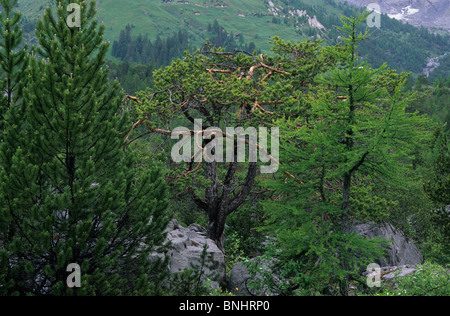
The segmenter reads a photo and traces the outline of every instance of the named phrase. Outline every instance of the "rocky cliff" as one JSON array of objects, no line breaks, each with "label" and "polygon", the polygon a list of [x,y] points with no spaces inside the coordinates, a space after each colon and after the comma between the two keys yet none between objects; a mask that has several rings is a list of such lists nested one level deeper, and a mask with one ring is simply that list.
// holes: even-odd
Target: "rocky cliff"
[{"label": "rocky cliff", "polygon": [[353,5],[365,7],[372,3],[380,4],[381,12],[393,18],[406,22],[415,26],[423,26],[432,29],[443,29],[450,32],[450,0],[339,0],[342,2],[346,2]]}]

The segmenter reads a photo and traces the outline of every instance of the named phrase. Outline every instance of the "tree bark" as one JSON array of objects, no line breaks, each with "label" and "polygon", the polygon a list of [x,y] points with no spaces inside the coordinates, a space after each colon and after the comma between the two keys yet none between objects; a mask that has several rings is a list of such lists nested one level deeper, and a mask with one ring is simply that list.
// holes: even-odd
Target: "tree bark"
[{"label": "tree bark", "polygon": [[216,162],[205,164],[205,170],[206,176],[211,182],[205,192],[205,196],[206,202],[202,202],[199,198],[194,198],[198,206],[202,207],[206,212],[207,220],[207,237],[213,240],[221,251],[225,252],[224,248],[223,235],[227,217],[236,210],[243,204],[250,193],[253,186],[254,180],[257,174],[257,164],[254,162],[250,163],[245,180],[241,186],[239,191],[236,195],[232,195],[234,190],[235,174],[237,166],[237,162],[230,163],[226,177],[224,182],[221,196],[219,196],[218,188],[217,167]]},{"label": "tree bark", "polygon": [[352,173],[349,172],[344,174],[343,193],[342,204],[341,208],[343,212],[342,220],[341,224],[344,232],[348,232],[349,228],[349,216],[348,218],[349,207],[350,193],[351,187]]}]

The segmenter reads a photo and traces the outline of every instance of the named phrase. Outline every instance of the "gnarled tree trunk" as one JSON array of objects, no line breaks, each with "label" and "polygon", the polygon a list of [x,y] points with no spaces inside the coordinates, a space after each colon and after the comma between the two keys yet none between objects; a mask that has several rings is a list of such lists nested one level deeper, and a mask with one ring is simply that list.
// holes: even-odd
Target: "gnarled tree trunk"
[{"label": "gnarled tree trunk", "polygon": [[235,185],[235,175],[238,162],[229,162],[227,173],[219,192],[219,183],[217,175],[217,162],[206,163],[204,167],[206,178],[211,181],[210,185],[205,189],[205,201],[201,200],[194,192],[190,192],[193,199],[197,205],[206,212],[207,220],[207,237],[215,241],[218,247],[224,252],[223,235],[227,217],[245,202],[246,198],[250,194],[257,172],[257,163],[253,162],[249,163],[246,177],[243,183],[239,186]]}]

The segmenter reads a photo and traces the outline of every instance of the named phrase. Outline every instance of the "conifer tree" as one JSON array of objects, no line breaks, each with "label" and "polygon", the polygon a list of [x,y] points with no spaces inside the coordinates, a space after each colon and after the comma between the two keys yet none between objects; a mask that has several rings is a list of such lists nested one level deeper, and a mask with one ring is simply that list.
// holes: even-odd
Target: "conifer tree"
[{"label": "conifer tree", "polygon": [[[104,27],[96,22],[96,1],[56,0],[56,15],[49,6],[37,24],[36,33],[40,46],[28,56],[27,85],[23,90],[26,109],[24,127],[13,125],[5,133],[10,136],[17,129],[22,129],[20,141],[14,149],[6,146],[11,155],[2,155],[0,178],[0,209],[2,221],[0,241],[3,245],[0,255],[0,290],[3,295],[134,295],[157,294],[164,274],[159,272],[165,262],[161,261],[149,263],[148,254],[159,249],[165,238],[164,230],[169,220],[166,210],[166,187],[159,168],[152,167],[142,173],[134,167],[134,154],[121,150],[128,122],[127,113],[121,113],[122,96],[117,82],[109,82],[105,59],[109,44],[103,41]],[[81,286],[69,287],[67,266],[74,263],[79,265]],[[70,2],[80,5],[81,27],[72,27],[68,22]]]},{"label": "conifer tree", "polygon": [[[288,116],[287,120],[283,118],[278,120],[284,140],[280,149],[282,169],[289,176],[282,181],[267,181],[268,187],[274,190],[275,201],[266,202],[268,217],[265,228],[276,234],[287,269],[292,272],[298,286],[305,288],[305,283],[315,291],[330,294],[330,285],[340,291],[332,294],[349,295],[349,281],[358,278],[358,272],[383,254],[377,246],[380,241],[366,240],[352,233],[354,214],[351,197],[357,198],[353,190],[357,185],[368,186],[375,182],[389,187],[400,185],[405,168],[411,164],[414,145],[427,136],[426,130],[427,120],[414,114],[408,114],[406,109],[415,96],[402,93],[402,87],[407,78],[407,74],[398,74],[384,66],[376,69],[358,58],[357,50],[359,43],[367,38],[368,34],[358,34],[356,27],[366,19],[366,15],[348,18],[342,17],[343,26],[338,29],[345,33],[341,44],[326,48],[323,54],[330,54],[336,62],[328,71],[317,76],[315,81],[321,84],[314,87],[303,96],[311,108],[304,108],[305,115],[301,117]],[[304,278],[295,276],[299,272]]]},{"label": "conifer tree", "polygon": [[18,0],[0,0],[0,4],[2,7],[2,11],[0,14],[0,66],[2,70],[1,79],[1,88],[2,96],[0,107],[0,128],[2,128],[2,121],[7,111],[17,100],[21,94],[21,88],[24,66],[25,57],[27,48],[22,46],[23,31],[19,27],[21,19],[21,13],[17,11],[13,12]]},{"label": "conifer tree", "polygon": [[[152,132],[170,136],[173,132],[166,129],[166,125],[176,130],[176,124],[184,124],[195,127],[197,119],[201,121],[201,132],[224,126],[240,128],[271,126],[276,109],[283,107],[295,111],[301,101],[297,99],[300,88],[294,90],[292,86],[306,88],[314,74],[322,71],[328,61],[317,54],[320,49],[320,42],[308,42],[300,44],[292,44],[274,36],[272,49],[276,56],[263,55],[255,56],[250,52],[236,51],[230,52],[207,43],[201,50],[193,54],[186,53],[184,59],[175,61],[170,65],[154,73],[155,83],[154,88],[138,93],[139,105],[136,109],[139,119],[132,128],[130,135],[140,126],[146,126],[150,132],[130,139],[129,144]],[[238,159],[238,145],[241,141],[230,134],[226,137],[224,132],[222,137],[225,150],[216,155],[221,159],[206,159],[203,148],[219,142],[203,139],[195,144],[193,152],[180,165],[174,171],[174,186],[181,191],[180,195],[187,194],[198,208],[206,213],[207,237],[214,241],[224,251],[224,231],[227,218],[245,203],[252,191],[259,172],[257,161],[244,162]],[[193,130],[189,130],[192,135],[201,135]],[[278,162],[272,157],[271,162],[277,166]],[[232,144],[226,146],[227,140]]]},{"label": "conifer tree", "polygon": [[427,181],[424,185],[424,189],[432,200],[438,203],[442,206],[450,205],[450,155],[449,144],[447,136],[443,130],[440,129],[435,132],[434,138],[434,144],[431,152],[432,154],[432,162],[433,172]]},{"label": "conifer tree", "polygon": [[448,139],[446,133],[441,129],[435,130],[433,146],[430,151],[431,159],[431,171],[428,175],[424,183],[424,190],[432,201],[437,204],[438,209],[427,216],[433,223],[433,228],[430,234],[427,234],[427,242],[434,242],[436,245],[433,254],[438,256],[432,259],[439,261],[445,264],[450,261],[450,250],[448,246],[450,242],[450,220],[449,216],[450,200],[450,152]]},{"label": "conifer tree", "polygon": [[371,174],[378,177],[393,178],[400,173],[401,165],[405,166],[414,149],[412,144],[416,143],[427,136],[425,125],[429,122],[423,117],[414,114],[408,114],[406,110],[415,98],[415,93],[404,93],[402,87],[408,79],[409,75],[404,73],[399,74],[384,65],[377,69],[360,59],[357,52],[360,43],[369,38],[368,32],[358,34],[357,29],[360,24],[366,20],[367,14],[349,18],[342,17],[343,26],[337,28],[346,35],[343,39],[343,43],[331,48],[331,54],[335,55],[339,65],[318,80],[324,84],[325,90],[318,93],[317,109],[327,117],[326,123],[329,137],[334,140],[334,144],[327,144],[324,148],[328,155],[336,157],[331,160],[334,164],[340,166],[333,172],[342,179],[342,187],[341,208],[343,212],[342,226],[345,231],[349,229],[351,187],[358,173],[364,175]]},{"label": "conifer tree", "polygon": [[[0,15],[0,76],[1,80],[0,115],[0,130],[2,131],[0,135],[0,208],[0,295],[7,293],[14,284],[11,280],[14,272],[10,268],[9,261],[11,258],[11,253],[7,246],[12,239],[15,233],[15,229],[12,224],[12,219],[9,213],[5,213],[3,195],[4,188],[9,184],[4,179],[16,145],[21,133],[17,127],[22,109],[22,89],[24,81],[24,71],[26,56],[26,46],[22,48],[22,31],[19,27],[21,19],[21,14],[13,9],[17,4],[17,0],[1,0],[0,4],[2,8]],[[13,129],[13,132],[8,133],[7,131]]]}]

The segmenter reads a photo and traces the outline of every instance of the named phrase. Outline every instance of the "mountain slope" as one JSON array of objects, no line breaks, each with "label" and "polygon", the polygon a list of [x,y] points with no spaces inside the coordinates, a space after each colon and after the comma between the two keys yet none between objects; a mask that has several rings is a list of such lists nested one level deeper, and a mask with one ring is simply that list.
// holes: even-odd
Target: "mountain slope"
[{"label": "mountain slope", "polygon": [[450,31],[450,0],[339,0],[342,2],[346,2],[353,5],[365,7],[372,3],[378,3],[380,6],[381,12],[386,14],[393,18],[406,22],[415,26],[422,26],[433,29],[441,28],[447,31]]},{"label": "mountain slope", "polygon": [[[154,40],[158,37],[166,38],[181,30],[186,30],[189,38],[189,49],[200,47],[208,37],[208,25],[217,21],[228,33],[233,34],[245,43],[254,42],[257,48],[267,53],[272,45],[268,43],[273,36],[278,36],[284,39],[298,42],[318,38],[325,39],[327,45],[337,42],[339,34],[334,26],[340,24],[338,16],[342,14],[348,16],[352,14],[355,8],[332,0],[193,0],[186,1],[170,0],[98,0],[99,18],[106,26],[106,38],[113,42],[118,40],[120,32],[129,24],[131,25],[131,36],[135,37],[139,34],[148,35],[149,39]],[[426,31],[415,28],[383,15],[381,29],[371,29],[374,36],[361,47],[360,54],[376,66],[385,61],[393,68],[418,74],[423,72],[430,58],[441,56],[450,51],[450,45],[447,37],[431,35]],[[19,0],[20,9],[28,21],[35,21],[37,17],[52,0]],[[399,0],[384,0],[383,3],[395,2],[404,3]],[[361,3],[365,1],[351,1]]]}]

